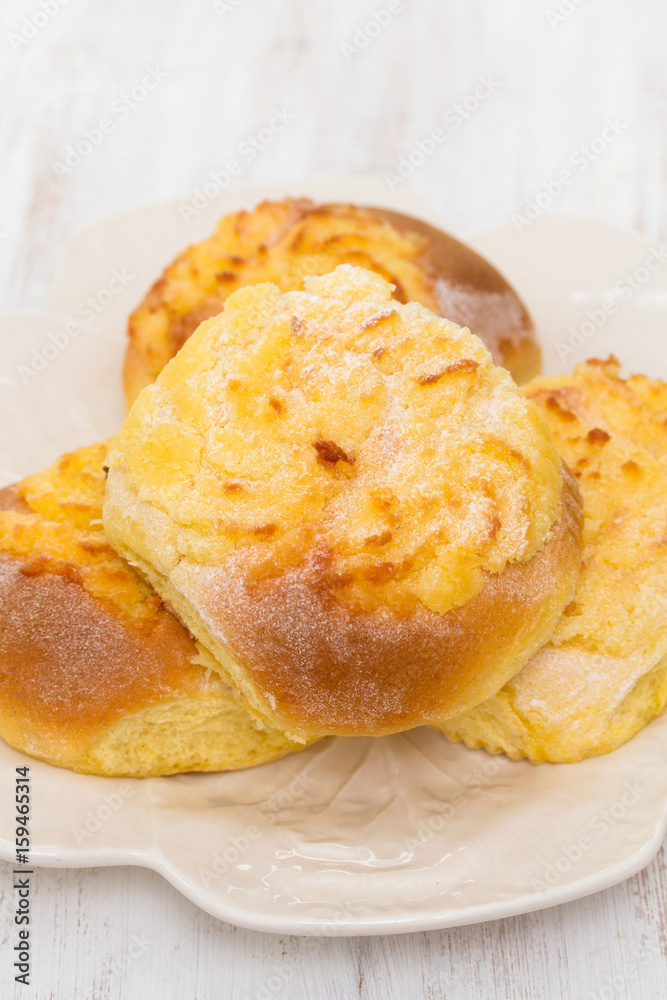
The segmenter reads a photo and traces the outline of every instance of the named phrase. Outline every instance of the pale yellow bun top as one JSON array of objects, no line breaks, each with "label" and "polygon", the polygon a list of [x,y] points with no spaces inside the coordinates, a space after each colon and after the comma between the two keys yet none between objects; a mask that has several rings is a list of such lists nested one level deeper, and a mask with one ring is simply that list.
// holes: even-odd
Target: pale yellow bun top
[{"label": "pale yellow bun top", "polygon": [[139,568],[215,658],[259,715],[300,738],[328,733],[381,734],[431,721],[475,704],[499,688],[549,636],[571,593],[580,560],[579,501],[537,408],[523,398],[506,370],[494,366],[482,341],[416,303],[398,304],[384,279],[364,269],[341,265],[332,274],[306,280],[306,291],[283,293],[272,284],[243,288],[228,299],[223,314],[204,323],[152,386],[143,391],[110,449],[104,525],[114,546]]},{"label": "pale yellow bun top", "polygon": [[327,273],[343,262],[358,265],[377,272],[393,284],[399,301],[418,301],[436,313],[469,328],[489,346],[496,363],[507,367],[519,383],[539,373],[541,357],[531,318],[513,288],[485,259],[447,234],[416,219],[387,210],[340,204],[318,205],[304,198],[262,202],[256,209],[224,215],[212,236],[189,247],[168,267],[129,319],[124,381],[129,406],[144,386],[150,384],[202,321],[220,312],[229,294],[244,286],[271,281],[283,291],[301,289],[305,277]]},{"label": "pale yellow bun top", "polygon": [[579,479],[584,501],[584,553],[582,570],[574,600],[568,605],[550,643],[495,697],[467,715],[448,721],[442,729],[452,738],[535,761],[572,761],[610,750],[624,742],[664,709],[667,699],[667,384],[637,374],[622,380],[616,359],[579,365],[572,376],[536,379],[525,388],[526,395],[540,407],[560,453]]},{"label": "pale yellow bun top", "polygon": [[0,735],[14,747],[49,763],[92,774],[139,777],[193,770],[226,770],[264,762],[299,748],[273,729],[259,730],[207,664],[210,660],[147,584],[111,548],[101,528],[106,446],[101,443],[65,456],[48,469],[0,492]]}]

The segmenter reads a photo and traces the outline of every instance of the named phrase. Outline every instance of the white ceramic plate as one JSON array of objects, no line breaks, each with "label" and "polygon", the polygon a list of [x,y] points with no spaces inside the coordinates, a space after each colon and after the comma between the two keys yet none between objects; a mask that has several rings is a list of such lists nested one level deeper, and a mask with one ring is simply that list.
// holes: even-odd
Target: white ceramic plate
[{"label": "white ceramic plate", "polygon": [[[246,772],[132,781],[81,776],[28,759],[0,741],[0,783],[9,802],[16,767],[29,763],[32,783],[31,860],[35,865],[74,866],[137,864],[158,870],[181,892],[213,915],[244,927],[283,933],[343,935],[392,933],[454,926],[516,914],[570,900],[612,885],[644,867],[657,852],[667,827],[667,716],[613,754],[574,765],[532,767],[463,748],[426,729],[384,739],[326,740],[302,753]],[[210,231],[218,215],[268,196],[289,194],[371,203],[427,214],[412,198],[393,196],[382,182],[336,180],[222,194],[187,224],[175,202],[110,219],[78,236],[65,255],[51,299],[40,315],[4,317],[0,325],[0,486],[35,470],[64,451],[112,434],[124,416],[119,380],[126,316],[161,269],[181,247]],[[569,370],[577,361],[614,351],[628,367],[666,378],[667,360],[663,339],[667,300],[667,267],[660,262],[663,249],[588,221],[542,217],[518,233],[511,227],[471,241],[508,275],[533,311],[545,350],[547,371]],[[4,808],[0,817],[0,857],[15,860],[13,812]],[[79,323],[75,335],[62,335],[68,323]]]}]

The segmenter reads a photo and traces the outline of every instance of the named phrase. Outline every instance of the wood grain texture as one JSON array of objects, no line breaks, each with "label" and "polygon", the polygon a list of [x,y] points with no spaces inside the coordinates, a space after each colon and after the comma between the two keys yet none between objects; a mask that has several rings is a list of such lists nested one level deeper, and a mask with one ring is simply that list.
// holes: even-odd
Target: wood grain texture
[{"label": "wood grain texture", "polygon": [[[377,1000],[491,1000],[587,1000],[613,991],[613,997],[664,1000],[667,974],[664,933],[667,912],[664,850],[649,869],[613,889],[566,905],[515,918],[439,932],[374,938],[316,939],[262,935],[228,926],[197,909],[154,873],[135,869],[64,870],[40,869],[34,879],[33,912],[34,986],[17,990],[16,996],[45,1000],[80,997],[102,1000],[159,998],[163,1000],[227,1000]],[[3,918],[0,982],[9,983],[11,958],[6,953],[13,937],[5,917],[4,901],[10,895],[11,867],[0,864],[0,908]]]},{"label": "wood grain texture", "polygon": [[[618,136],[574,175],[549,209],[595,216],[623,228],[638,228],[657,240],[667,233],[666,73],[664,53],[667,7],[658,0],[583,0],[558,23],[548,23],[560,0],[467,0],[405,0],[386,28],[357,52],[342,51],[385,0],[282,0],[223,0],[218,13],[212,0],[118,0],[110,6],[71,0],[26,42],[14,39],[40,9],[38,0],[9,0],[0,7],[0,310],[28,309],[42,302],[64,243],[76,230],[103,216],[165,197],[188,196],[239,153],[241,142],[268,126],[276,107],[295,118],[256,154],[233,182],[278,180],[324,173],[396,173],[400,162],[439,127],[446,137],[404,183],[420,195],[438,220],[460,236],[506,222],[550,183],[603,129],[608,118],[620,122]],[[15,993],[26,1000],[84,997],[96,1000],[289,998],[293,1000],[443,1000],[554,1000],[596,997],[663,999],[667,993],[665,858],[663,852],[648,869],[615,889],[558,908],[480,926],[401,937],[315,941],[261,935],[229,927],[200,912],[152,872],[128,868],[74,871],[40,870],[34,880],[34,984]],[[11,996],[11,867],[0,864],[0,993]],[[52,166],[106,117],[114,127],[73,170],[58,177]],[[152,69],[168,76],[121,118],[114,103]],[[464,100],[471,109],[480,79],[492,79],[491,93],[463,118],[454,108]]]}]

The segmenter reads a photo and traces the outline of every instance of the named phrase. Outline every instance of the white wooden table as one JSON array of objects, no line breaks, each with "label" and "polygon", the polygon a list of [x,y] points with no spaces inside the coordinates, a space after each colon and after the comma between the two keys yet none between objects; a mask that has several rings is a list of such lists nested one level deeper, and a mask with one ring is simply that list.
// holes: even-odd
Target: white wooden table
[{"label": "white wooden table", "polygon": [[[233,159],[242,159],[241,181],[272,181],[326,173],[410,174],[404,180],[455,233],[463,236],[510,220],[539,195],[550,211],[588,214],[665,239],[667,227],[667,137],[665,129],[667,8],[661,0],[506,0],[502,5],[481,0],[338,0],[336,4],[318,0],[117,0],[111,5],[82,0],[4,0],[1,9],[0,310],[28,309],[42,302],[63,245],[76,230],[105,215],[166,197],[188,196]],[[292,1000],[419,1000],[662,998],[667,997],[667,879],[663,852],[648,869],[613,890],[558,908],[485,925],[401,937],[328,940],[316,947],[307,939],[275,937],[237,930],[201,913],[154,874],[136,869],[40,870],[34,881],[33,986],[16,988],[16,997],[189,1000],[285,998]],[[13,947],[14,930],[2,905],[12,898],[10,865],[0,865],[0,950]],[[614,141],[596,142],[609,118],[617,125]],[[573,181],[558,194],[553,180],[572,167]],[[427,154],[415,169],[405,166],[418,148]],[[280,132],[271,126],[277,109],[288,120]],[[441,128],[446,139],[428,144],[432,131]],[[13,996],[10,980],[0,984],[0,996]]]}]

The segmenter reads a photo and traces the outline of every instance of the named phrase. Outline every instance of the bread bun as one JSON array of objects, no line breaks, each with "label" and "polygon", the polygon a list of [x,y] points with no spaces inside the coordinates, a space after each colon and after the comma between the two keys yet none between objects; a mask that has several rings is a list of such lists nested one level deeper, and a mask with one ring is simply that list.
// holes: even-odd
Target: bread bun
[{"label": "bread bun", "polygon": [[327,273],[340,263],[351,263],[376,271],[396,286],[395,296],[400,302],[418,301],[440,315],[472,330],[491,350],[495,363],[505,366],[519,383],[539,373],[541,357],[530,315],[512,288],[486,260],[447,234],[414,218],[386,210],[337,204],[317,205],[304,198],[262,203],[256,208],[222,217],[213,236],[189,248],[168,267],[129,319],[129,338],[123,379],[129,406],[143,387],[151,383],[202,321],[220,312],[229,294],[243,286],[271,280],[283,291],[301,288],[305,277]]},{"label": "bread bun", "polygon": [[61,458],[51,469],[0,492],[0,735],[13,747],[55,765],[96,775],[142,777],[195,770],[229,770],[261,763],[300,748],[275,730],[260,731],[217,675],[209,669],[194,640],[137,574],[111,549],[101,527],[106,445],[97,445]]},{"label": "bread bun", "polygon": [[584,557],[578,587],[551,640],[496,696],[468,713],[443,723],[442,730],[450,739],[534,762],[570,762],[608,752],[629,739],[667,706],[667,384],[638,375],[622,380],[616,359],[579,365],[572,376],[536,380],[525,387],[526,396],[540,407],[563,458],[571,465],[582,489],[584,504]]},{"label": "bread bun", "polygon": [[414,303],[399,305],[383,277],[343,264],[328,276],[306,279],[306,291],[284,293],[271,283],[243,288],[230,297],[222,314],[204,323],[152,385],[141,394],[110,450],[104,521],[111,544],[142,572],[213,656],[228,681],[242,691],[256,714],[299,740],[326,734],[379,735],[433,722],[477,704],[499,689],[549,637],[573,591],[580,563],[580,503],[573,477],[565,475],[543,419],[476,337]]}]

